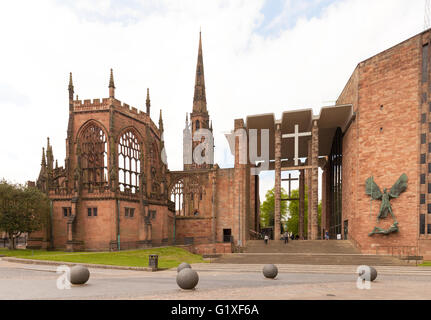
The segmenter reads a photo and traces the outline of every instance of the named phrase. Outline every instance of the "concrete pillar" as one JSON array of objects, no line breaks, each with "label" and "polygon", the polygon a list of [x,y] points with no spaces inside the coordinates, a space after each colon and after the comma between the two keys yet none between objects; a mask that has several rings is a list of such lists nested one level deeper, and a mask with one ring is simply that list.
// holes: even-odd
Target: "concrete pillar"
[{"label": "concrete pillar", "polygon": [[331,202],[331,198],[332,194],[331,187],[331,168],[328,162],[325,168],[326,174],[326,194],[325,209],[326,213],[325,220],[326,229],[330,234],[331,220],[332,211]]},{"label": "concrete pillar", "polygon": [[247,137],[245,124],[243,119],[236,119],[234,128],[236,133],[235,140],[235,151],[234,196],[234,207],[236,212],[236,216],[233,220],[232,229],[233,227],[232,233],[235,243],[240,246],[244,246],[248,232],[247,217],[247,192],[246,188],[247,184],[247,170],[248,166],[247,164],[248,154]]},{"label": "concrete pillar", "polygon": [[319,131],[318,128],[316,119],[313,123],[312,133],[311,152],[311,163],[312,167],[311,172],[311,196],[312,194],[311,210],[309,209],[311,213],[311,240],[318,240],[318,167],[319,145],[319,140],[318,135]]},{"label": "concrete pillar", "polygon": [[304,170],[300,170],[299,183],[299,221],[298,230],[299,230],[298,234],[300,239],[303,240],[304,238],[304,223],[305,203],[305,172]]},{"label": "concrete pillar", "polygon": [[216,224],[216,207],[215,209],[216,201],[216,171],[213,172],[212,181],[212,242],[215,243],[217,238],[216,229],[217,231]]},{"label": "concrete pillar", "polygon": [[[307,191],[308,200],[307,217],[307,240],[311,240],[311,220],[312,196],[312,190],[311,186],[312,182],[311,176],[312,178],[311,169],[307,169],[306,171]],[[312,140],[308,141],[308,159],[307,163],[310,167],[311,163],[311,156],[312,152],[311,147],[311,141]]]},{"label": "concrete pillar", "polygon": [[281,124],[277,123],[275,133],[275,191],[274,195],[275,199],[274,218],[274,240],[280,240],[281,238],[280,222],[281,218],[281,136],[282,138],[281,131]]},{"label": "concrete pillar", "polygon": [[323,169],[322,178],[322,204],[321,223],[321,231],[322,239],[324,239],[325,232],[327,229],[326,221],[327,211],[326,201],[327,197],[327,167],[326,165]]}]

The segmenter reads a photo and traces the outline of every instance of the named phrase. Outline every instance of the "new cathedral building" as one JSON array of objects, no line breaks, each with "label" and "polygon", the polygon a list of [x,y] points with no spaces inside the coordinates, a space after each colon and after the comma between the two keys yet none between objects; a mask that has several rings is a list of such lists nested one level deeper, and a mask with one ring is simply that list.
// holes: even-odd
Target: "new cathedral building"
[{"label": "new cathedral building", "polygon": [[[274,239],[280,239],[281,201],[290,200],[281,198],[282,172],[299,171],[299,199],[289,199],[299,202],[299,237],[315,240],[322,239],[327,232],[331,239],[348,239],[364,253],[375,254],[397,253],[401,255],[431,257],[431,30],[427,30],[358,64],[334,105],[322,108],[318,116],[310,109],[286,111],[279,120],[273,114],[251,115],[233,121],[233,131],[244,130],[249,137],[251,130],[258,130],[258,150],[263,145],[259,133],[269,129],[269,157],[266,168],[275,171],[275,212]],[[194,247],[195,253],[232,252],[233,246],[242,247],[260,231],[259,176],[251,173],[260,164],[241,161],[241,154],[245,152],[248,160],[250,149],[233,133],[233,150],[235,157],[234,168],[221,168],[212,162],[202,164],[185,163],[182,171],[169,171],[164,152],[162,113],[157,126],[150,117],[151,102],[147,91],[146,113],[116,100],[113,74],[111,70],[108,98],[81,101],[74,98],[74,88],[71,75],[69,86],[69,119],[67,130],[65,166],[60,168],[55,161],[50,143],[43,151],[41,169],[36,186],[48,194],[52,204],[50,227],[31,235],[28,246],[70,250],[117,250],[161,245],[186,244]],[[206,101],[202,43],[200,37],[192,111],[186,121],[186,130],[190,129],[192,135],[199,129],[213,130]],[[308,191],[309,224],[304,224],[304,193]],[[319,178],[322,186],[322,218],[318,224]],[[199,142],[192,142],[191,149],[197,148]],[[319,176],[319,167],[324,173]]]}]

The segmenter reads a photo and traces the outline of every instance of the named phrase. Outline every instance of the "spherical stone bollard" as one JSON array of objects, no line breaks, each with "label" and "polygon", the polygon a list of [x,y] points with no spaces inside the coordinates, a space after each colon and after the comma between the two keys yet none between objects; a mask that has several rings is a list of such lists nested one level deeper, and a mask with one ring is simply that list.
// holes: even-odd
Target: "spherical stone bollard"
[{"label": "spherical stone bollard", "polygon": [[176,279],[176,281],[179,287],[185,290],[190,290],[195,288],[198,283],[199,279],[199,277],[196,271],[191,269],[192,268],[185,268],[179,272],[178,273]]},{"label": "spherical stone bollard", "polygon": [[184,269],[187,268],[191,268],[190,264],[189,264],[185,262],[181,263],[177,268],[177,272],[179,272]]},{"label": "spherical stone bollard", "polygon": [[278,272],[278,268],[274,265],[272,264],[268,264],[264,266],[263,270],[263,274],[266,278],[273,279],[277,276]]},{"label": "spherical stone bollard", "polygon": [[77,265],[78,266],[73,266],[70,270],[69,282],[72,284],[79,285],[85,284],[89,279],[90,275],[89,269],[83,266]]},{"label": "spherical stone bollard", "polygon": [[[377,271],[374,267],[370,266],[364,266],[365,268],[369,268],[369,272],[370,272],[369,276],[370,276],[369,280],[372,282],[373,281],[377,278]],[[364,280],[368,280],[366,274],[367,271],[364,270],[364,268],[361,268],[359,274],[360,277]]]}]

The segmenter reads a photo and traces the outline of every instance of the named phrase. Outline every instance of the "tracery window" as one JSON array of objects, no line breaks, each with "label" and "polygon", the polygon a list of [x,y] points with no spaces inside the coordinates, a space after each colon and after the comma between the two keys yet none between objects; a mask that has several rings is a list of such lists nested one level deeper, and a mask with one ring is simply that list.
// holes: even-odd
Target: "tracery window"
[{"label": "tracery window", "polygon": [[182,180],[179,180],[174,186],[172,189],[171,194],[171,201],[175,203],[175,214],[178,216],[183,216],[185,215],[184,208],[184,185]]},{"label": "tracery window", "polygon": [[141,164],[140,158],[141,156],[141,147],[135,135],[130,131],[126,131],[120,138],[118,146],[119,185],[120,191],[124,192],[126,189],[131,191],[132,193],[136,193],[139,189],[139,176]]},{"label": "tracery window", "polygon": [[84,187],[103,186],[107,185],[107,141],[106,136],[102,129],[94,123],[86,128],[82,135],[81,150],[81,166],[83,174],[83,183]]}]

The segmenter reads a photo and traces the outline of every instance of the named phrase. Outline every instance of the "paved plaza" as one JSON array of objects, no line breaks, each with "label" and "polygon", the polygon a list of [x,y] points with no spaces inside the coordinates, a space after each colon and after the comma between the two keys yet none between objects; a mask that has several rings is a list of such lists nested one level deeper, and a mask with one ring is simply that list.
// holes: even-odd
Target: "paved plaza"
[{"label": "paved plaza", "polygon": [[154,272],[90,268],[91,276],[89,282],[82,286],[74,286],[70,289],[61,290],[57,289],[57,280],[60,275],[56,273],[56,266],[20,264],[0,260],[0,299],[114,299],[126,299],[213,300],[258,300],[262,299],[281,300],[310,299],[314,300],[361,299],[371,300],[388,299],[431,299],[431,268],[415,267],[397,267],[393,266],[377,267],[379,274],[377,280],[371,284],[371,290],[359,290],[356,285],[356,266],[323,266],[279,265],[279,273],[276,280],[265,279],[262,274],[262,265],[195,264],[191,266],[198,272],[200,280],[195,290],[189,291],[182,290],[176,285],[176,269]]}]

